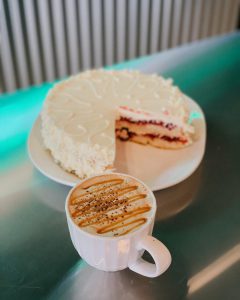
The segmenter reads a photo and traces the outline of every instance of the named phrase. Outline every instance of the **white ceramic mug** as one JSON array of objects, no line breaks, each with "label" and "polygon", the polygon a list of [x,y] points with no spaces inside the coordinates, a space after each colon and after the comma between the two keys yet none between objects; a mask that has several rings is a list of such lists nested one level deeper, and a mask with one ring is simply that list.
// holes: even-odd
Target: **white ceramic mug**
[{"label": "white ceramic mug", "polygon": [[[156,210],[156,200],[151,190],[141,181],[131,176],[123,174],[116,173],[114,174],[133,178],[146,187],[152,199],[152,214],[146,223],[138,229],[125,235],[117,237],[110,237],[95,235],[82,230],[80,227],[75,224],[71,217],[68,207],[68,203],[71,194],[77,186],[82,184],[82,182],[74,187],[69,193],[67,197],[65,207],[68,225],[72,241],[75,248],[81,257],[90,265],[98,269],[106,271],[116,271],[128,268],[144,276],[150,277],[154,277],[158,276],[167,270],[171,263],[171,256],[169,251],[165,245],[151,235],[153,229]],[[141,258],[145,250],[149,252],[155,263],[149,263]]]}]

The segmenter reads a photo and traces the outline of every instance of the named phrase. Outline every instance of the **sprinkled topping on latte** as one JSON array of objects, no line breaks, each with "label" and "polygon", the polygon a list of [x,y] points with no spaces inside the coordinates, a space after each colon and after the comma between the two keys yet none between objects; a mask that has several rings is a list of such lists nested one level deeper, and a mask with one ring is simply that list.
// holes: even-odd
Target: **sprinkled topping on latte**
[{"label": "sprinkled topping on latte", "polygon": [[129,177],[117,176],[112,174],[108,174],[92,178],[79,185],[72,193],[69,200],[69,211],[75,223],[84,230],[90,233],[108,236],[117,236],[124,235],[139,228],[139,227],[147,222],[148,217],[151,213],[151,208],[152,202],[149,193],[145,187],[135,180]]}]

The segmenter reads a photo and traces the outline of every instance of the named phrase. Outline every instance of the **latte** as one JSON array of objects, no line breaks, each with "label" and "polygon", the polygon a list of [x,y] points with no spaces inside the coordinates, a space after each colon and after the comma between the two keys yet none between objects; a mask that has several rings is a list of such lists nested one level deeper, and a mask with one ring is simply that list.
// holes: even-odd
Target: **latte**
[{"label": "latte", "polygon": [[151,192],[140,182],[126,175],[116,174],[109,174],[92,177],[75,187],[70,195],[68,202],[68,207],[71,217],[75,224],[85,231],[92,234],[112,237],[125,235],[138,229],[145,224],[152,215],[153,211],[152,209],[153,201]]}]

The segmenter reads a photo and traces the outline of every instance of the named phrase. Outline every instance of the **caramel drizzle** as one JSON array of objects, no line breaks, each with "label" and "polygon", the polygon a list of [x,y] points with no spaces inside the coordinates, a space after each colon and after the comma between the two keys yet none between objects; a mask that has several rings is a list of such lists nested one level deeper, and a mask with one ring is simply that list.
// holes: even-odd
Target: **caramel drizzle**
[{"label": "caramel drizzle", "polygon": [[[112,196],[107,198],[107,203],[113,200],[117,197],[115,196],[121,196],[132,191],[136,190],[139,187],[135,186],[131,186],[125,187],[114,192],[112,190],[111,192],[111,186],[103,188],[101,188],[101,192],[102,191],[105,189],[105,193],[100,197],[107,197],[108,195],[112,195]],[[91,194],[89,198],[81,200],[76,200],[77,198],[78,197],[74,198],[76,207],[74,208],[78,208],[80,207],[85,203],[90,203],[94,201],[96,201],[96,193],[100,191],[98,189],[98,191]],[[102,203],[106,202],[106,199],[105,201],[101,200],[101,204]],[[106,191],[106,190],[110,189],[109,191]],[[72,205],[74,205],[73,203]]]},{"label": "caramel drizzle", "polygon": [[[78,225],[81,227],[85,227],[91,225],[96,225],[101,222],[108,221],[109,219],[112,220],[119,218],[123,218],[121,220],[121,222],[126,219],[128,219],[128,217],[126,216],[130,215],[130,218],[134,216],[140,214],[138,213],[143,213],[148,211],[152,208],[149,206],[145,207],[139,207],[134,210],[133,210],[112,216],[113,217],[107,217],[106,212],[108,212],[113,210],[116,209],[112,207],[105,211],[94,215],[94,216],[87,218],[86,219],[79,222]],[[131,202],[139,200],[141,198],[137,198],[131,201]],[[148,209],[146,211],[146,208],[150,208]],[[90,221],[93,220],[92,222]],[[140,208],[140,212],[139,210]]]},{"label": "caramel drizzle", "polygon": [[[117,178],[113,179],[110,179],[102,181],[100,181],[96,183],[85,186],[84,188],[87,189],[93,186],[96,186],[109,183],[113,183],[112,186],[113,185],[118,184],[120,184],[124,182],[124,180],[119,178],[115,179]],[[114,183],[114,181],[116,183],[114,184]]]},{"label": "caramel drizzle", "polygon": [[[104,181],[94,184],[95,185],[97,185],[109,183],[114,182],[109,186],[105,186],[100,188],[96,188],[91,190],[91,194],[87,192],[74,197],[71,199],[70,204],[73,205],[77,203],[83,203],[88,201],[94,198],[94,194],[107,189],[111,189],[112,187],[120,184],[124,182],[123,181],[122,179],[111,179],[113,180]],[[78,200],[85,196],[89,196],[92,197],[81,201]],[[91,185],[87,187],[90,188],[92,185]]]},{"label": "caramel drizzle", "polygon": [[[125,196],[121,199],[117,198],[135,190],[139,187],[135,185],[129,185],[113,191],[112,187],[123,183],[124,179],[111,179],[92,184],[85,187],[87,189],[91,187],[111,183],[108,186],[98,187],[92,189],[88,192],[75,196],[69,202],[74,206],[75,210],[72,214],[73,218],[86,216],[93,212],[95,215],[87,217],[83,220],[77,223],[78,226],[85,227],[92,225],[98,225],[102,222],[112,222],[110,224],[105,225],[95,230],[98,234],[102,234],[122,228],[130,225],[134,225],[119,235],[124,235],[135,229],[145,223],[147,219],[142,217],[126,223],[123,222],[135,216],[140,215],[152,209],[147,205],[133,209],[127,212],[126,207],[129,203],[137,201],[146,197],[146,194],[137,194],[130,197]],[[124,209],[123,213],[110,216],[107,213],[116,209]]]},{"label": "caramel drizzle", "polygon": [[[87,215],[92,212],[97,212],[100,210],[104,211],[99,213],[100,214],[108,212],[117,208],[120,208],[129,203],[142,199],[146,197],[146,194],[139,194],[133,196],[115,200],[116,197],[113,196],[101,201],[101,205],[99,206],[94,202],[95,200],[90,201],[88,204],[83,207],[79,206],[76,206],[75,209],[76,209],[74,213],[72,213],[73,218],[82,216]],[[95,214],[96,217],[99,214]]]},{"label": "caramel drizzle", "polygon": [[[145,223],[147,219],[146,218],[142,218],[133,220],[130,222],[122,224],[121,223],[126,220],[132,218],[132,217],[137,215],[142,214],[150,210],[152,208],[149,206],[145,206],[147,207],[141,207],[131,211],[129,213],[121,214],[117,215],[116,218],[120,217],[124,217],[122,219],[117,221],[112,224],[107,225],[102,227],[97,230],[97,233],[101,233],[99,234],[110,232],[110,231],[118,229],[140,221],[140,220],[145,222],[139,224],[139,226]],[[128,215],[129,214],[131,215]],[[132,231],[132,228],[131,229]]]},{"label": "caramel drizzle", "polygon": [[132,222],[127,224],[127,225],[132,224],[135,222],[135,224],[138,220],[138,223],[136,225],[125,231],[118,235],[120,236],[124,235],[139,227],[145,223],[146,223],[147,219],[145,218],[140,218],[140,219],[133,221]]}]

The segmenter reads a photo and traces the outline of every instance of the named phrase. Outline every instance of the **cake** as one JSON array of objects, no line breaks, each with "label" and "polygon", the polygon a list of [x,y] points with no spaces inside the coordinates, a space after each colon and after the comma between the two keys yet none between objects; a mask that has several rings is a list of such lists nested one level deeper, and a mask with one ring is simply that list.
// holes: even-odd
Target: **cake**
[{"label": "cake", "polygon": [[115,143],[116,137],[124,141],[128,140],[146,145],[147,144],[157,147],[169,149],[178,149],[191,145],[194,129],[188,122],[189,116],[188,103],[185,96],[177,87],[173,86],[171,79],[165,79],[155,74],[151,75],[144,74],[138,71],[116,71],[94,70],[84,72],[56,84],[50,91],[47,96],[41,113],[43,142],[45,146],[51,153],[55,161],[61,165],[66,171],[71,172],[82,178],[102,173],[113,166],[115,155]]}]

